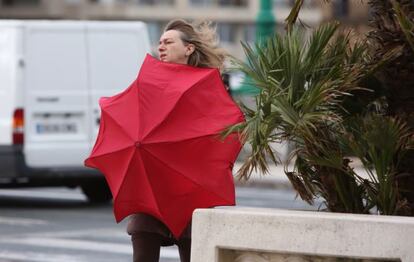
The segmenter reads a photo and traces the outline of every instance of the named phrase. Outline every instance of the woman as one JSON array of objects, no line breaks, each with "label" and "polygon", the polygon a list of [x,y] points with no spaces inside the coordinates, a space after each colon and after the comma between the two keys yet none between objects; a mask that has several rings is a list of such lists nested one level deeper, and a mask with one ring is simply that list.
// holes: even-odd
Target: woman
[{"label": "woman", "polygon": [[[181,20],[173,20],[167,25],[163,34],[160,38],[158,49],[159,59],[164,62],[184,64],[199,67],[211,67],[222,68],[225,57],[225,52],[217,47],[216,34],[214,29],[210,27],[210,23],[202,23],[196,26]],[[127,231],[131,236],[133,247],[133,261],[140,262],[153,262],[159,261],[160,247],[176,244],[179,249],[180,258],[182,262],[190,261],[191,239],[191,224],[188,225],[184,232],[178,240],[172,237],[172,234],[166,226],[155,218],[146,214],[140,213],[131,216],[128,225]]]}]

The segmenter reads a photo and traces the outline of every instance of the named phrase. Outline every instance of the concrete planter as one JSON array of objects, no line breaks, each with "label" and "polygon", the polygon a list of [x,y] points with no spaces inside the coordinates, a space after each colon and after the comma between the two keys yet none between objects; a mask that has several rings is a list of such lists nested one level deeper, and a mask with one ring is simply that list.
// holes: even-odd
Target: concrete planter
[{"label": "concrete planter", "polygon": [[193,215],[192,234],[192,262],[227,262],[231,261],[240,262],[295,261],[299,262],[307,261],[393,261],[414,262],[414,217],[364,215],[303,211],[293,211],[273,209],[251,208],[235,208],[198,209]]}]

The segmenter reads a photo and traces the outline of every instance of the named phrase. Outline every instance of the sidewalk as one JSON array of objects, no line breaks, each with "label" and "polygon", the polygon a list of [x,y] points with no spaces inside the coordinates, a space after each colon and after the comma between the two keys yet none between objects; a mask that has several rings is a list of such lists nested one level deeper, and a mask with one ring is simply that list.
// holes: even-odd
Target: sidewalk
[{"label": "sidewalk", "polygon": [[[259,187],[280,189],[281,188],[291,189],[292,187],[287,177],[284,172],[284,167],[282,164],[277,166],[274,164],[269,164],[269,173],[263,174],[258,171],[257,172],[253,171],[249,180],[247,181],[243,180],[239,180],[237,176],[237,171],[239,170],[243,163],[242,161],[236,161],[234,165],[233,172],[235,179],[234,179],[236,186],[247,187],[245,186]],[[365,178],[369,178],[362,166],[358,161],[354,160],[353,159],[354,163],[353,168],[357,174]],[[289,170],[293,170],[293,167],[289,166]]]},{"label": "sidewalk", "polygon": [[269,167],[269,174],[263,174],[258,171],[257,172],[253,171],[248,181],[241,180],[237,177],[237,173],[243,164],[244,163],[240,161],[236,161],[233,168],[233,173],[235,177],[234,180],[236,186],[250,186],[254,187],[277,188],[291,188],[290,182],[284,172],[284,169],[282,165],[277,166],[272,163]]}]

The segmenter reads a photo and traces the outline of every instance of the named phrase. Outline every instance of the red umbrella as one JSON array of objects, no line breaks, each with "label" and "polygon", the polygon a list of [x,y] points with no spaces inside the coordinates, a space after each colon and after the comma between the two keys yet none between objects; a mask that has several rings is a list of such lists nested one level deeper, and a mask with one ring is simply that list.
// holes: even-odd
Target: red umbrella
[{"label": "red umbrella", "polygon": [[225,127],[244,121],[242,113],[227,93],[224,87],[218,70],[211,68],[199,68],[185,65],[161,62],[148,54],[136,80],[123,92],[112,97],[100,99],[99,103],[102,111],[99,133],[91,154],[85,162],[86,166],[97,168],[105,175],[114,199],[114,212],[117,223],[130,214],[142,212],[152,215],[164,223],[177,239],[190,221],[194,209],[235,204],[235,197],[232,173],[232,167],[241,148],[238,134],[232,134],[223,141],[217,136]]}]

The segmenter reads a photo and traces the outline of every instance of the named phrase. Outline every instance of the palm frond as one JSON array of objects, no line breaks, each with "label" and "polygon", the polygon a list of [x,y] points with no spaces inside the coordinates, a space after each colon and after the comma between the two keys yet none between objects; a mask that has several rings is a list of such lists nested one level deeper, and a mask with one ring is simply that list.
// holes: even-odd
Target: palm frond
[{"label": "palm frond", "polygon": [[285,20],[286,24],[286,29],[288,32],[291,31],[297,19],[300,12],[300,10],[303,4],[303,0],[295,0],[295,1],[288,16]]},{"label": "palm frond", "polygon": [[408,17],[404,12],[401,7],[401,6],[397,1],[393,0],[391,0],[392,5],[402,30],[410,46],[414,53],[414,22],[408,18]]},{"label": "palm frond", "polygon": [[352,126],[351,124],[347,138],[347,144],[351,151],[355,155],[360,159],[368,173],[371,181],[370,188],[366,188],[369,193],[369,200],[378,207],[379,211],[383,214],[395,214],[397,211],[397,192],[395,184],[395,175],[398,168],[399,162],[407,151],[412,147],[414,139],[412,134],[406,124],[400,120],[395,118],[378,115],[367,115],[369,116],[355,118]]}]

